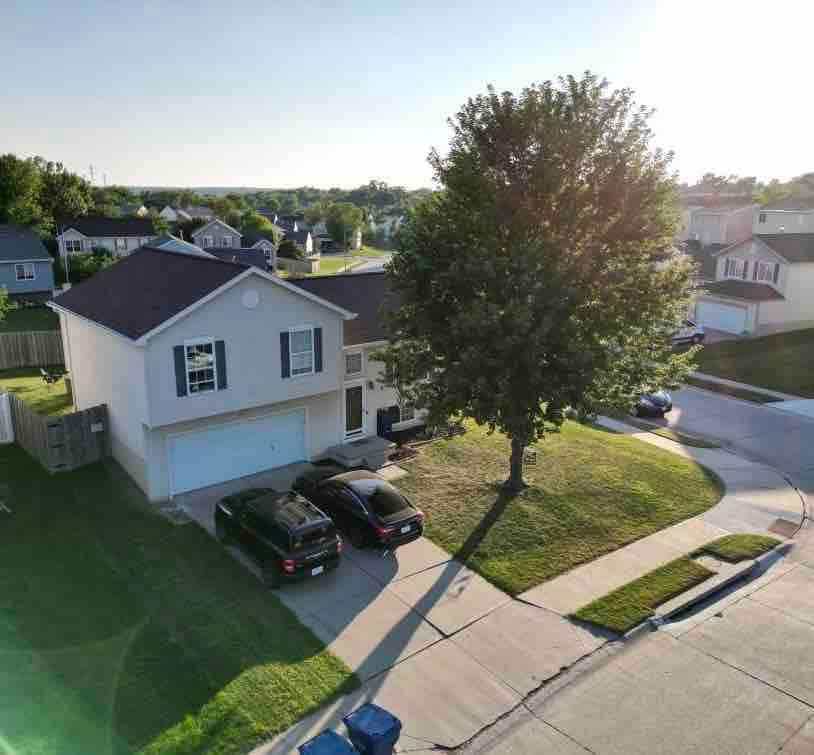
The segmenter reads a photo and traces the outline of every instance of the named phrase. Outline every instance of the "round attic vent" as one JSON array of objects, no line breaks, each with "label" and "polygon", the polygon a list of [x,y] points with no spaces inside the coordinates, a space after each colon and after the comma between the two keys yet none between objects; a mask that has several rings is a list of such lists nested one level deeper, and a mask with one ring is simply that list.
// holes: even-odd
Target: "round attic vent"
[{"label": "round attic vent", "polygon": [[254,289],[249,290],[245,291],[242,297],[242,302],[244,306],[248,309],[254,309],[258,305],[259,301],[259,295],[258,291]]}]

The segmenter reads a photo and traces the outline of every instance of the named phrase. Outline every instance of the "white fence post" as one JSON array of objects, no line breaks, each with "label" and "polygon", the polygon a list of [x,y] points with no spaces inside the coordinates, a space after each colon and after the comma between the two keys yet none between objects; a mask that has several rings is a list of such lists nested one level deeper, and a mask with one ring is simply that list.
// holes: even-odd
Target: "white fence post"
[{"label": "white fence post", "polygon": [[9,444],[14,442],[14,434],[9,395],[8,393],[0,393],[0,444]]}]

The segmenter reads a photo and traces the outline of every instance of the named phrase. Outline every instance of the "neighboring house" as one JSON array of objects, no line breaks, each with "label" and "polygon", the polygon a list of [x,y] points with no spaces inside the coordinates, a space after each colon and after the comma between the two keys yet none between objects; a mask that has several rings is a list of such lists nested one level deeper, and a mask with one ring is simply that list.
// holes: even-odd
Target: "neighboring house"
[{"label": "neighboring house", "polygon": [[58,222],[59,232],[57,238],[60,256],[76,253],[89,253],[98,249],[102,249],[116,256],[124,256],[147,243],[156,236],[152,219],[135,217],[125,218],[111,218],[87,216],[77,219]]},{"label": "neighboring house", "polygon": [[698,266],[697,279],[700,282],[714,281],[716,276],[717,260],[715,254],[728,246],[720,244],[712,244],[705,247],[701,246],[699,242],[685,242],[679,245],[682,252],[691,257]]},{"label": "neighboring house", "polygon": [[126,217],[130,216],[141,217],[146,217],[149,213],[148,209],[142,204],[122,204],[119,208],[121,216]]},{"label": "neighboring house", "polygon": [[29,229],[20,226],[0,224],[0,287],[7,290],[11,299],[44,301],[50,299],[54,290],[53,260],[37,235]]},{"label": "neighboring house", "polygon": [[400,227],[403,221],[403,216],[397,215],[383,215],[377,220],[371,219],[370,224],[372,233],[381,235],[384,240],[389,241]]},{"label": "neighboring house", "polygon": [[242,240],[243,248],[256,249],[262,250],[265,256],[266,263],[270,269],[276,269],[276,255],[277,249],[274,243],[274,235],[271,233],[251,233],[243,235]]},{"label": "neighboring house", "polygon": [[314,247],[313,238],[310,231],[302,230],[297,230],[293,231],[287,231],[285,235],[285,239],[291,239],[306,255],[310,255],[314,253]]},{"label": "neighboring house", "polygon": [[191,233],[192,241],[198,246],[205,249],[216,247],[219,248],[240,248],[241,244],[242,234],[238,231],[219,219],[215,219],[202,226]]},{"label": "neighboring house", "polygon": [[174,208],[168,205],[167,205],[158,213],[159,217],[160,217],[169,223],[174,223],[179,221],[178,211]]},{"label": "neighboring house", "polygon": [[798,198],[785,200],[758,208],[754,217],[753,233],[760,235],[782,233],[814,233],[814,198]]},{"label": "neighboring house", "polygon": [[712,208],[706,207],[697,208],[687,213],[687,223],[685,240],[696,241],[703,246],[718,244],[730,245],[745,240],[752,234],[753,216],[757,205],[750,203],[733,206]]},{"label": "neighboring house", "polygon": [[695,304],[695,318],[698,323],[709,328],[737,334],[763,334],[811,326],[814,319],[814,233],[802,234],[783,233],[779,234],[759,235],[725,248],[715,254],[716,265],[714,281],[704,286],[705,293],[699,296]]},{"label": "neighboring house", "polygon": [[214,219],[215,217],[213,210],[206,206],[189,206],[182,209],[182,211],[191,219],[197,219],[209,221]]},{"label": "neighboring house", "polygon": [[[316,459],[335,446],[356,453],[365,443],[382,449],[387,442],[376,437],[376,408],[396,404],[394,390],[373,384],[379,369],[369,358],[371,348],[384,341],[378,312],[386,297],[383,274],[338,276],[316,293],[310,279],[295,285],[256,268],[195,256],[145,248],[63,293],[49,305],[59,314],[66,364],[71,373],[76,409],[106,403],[112,453],[153,502],[295,462]],[[341,305],[339,301],[353,302],[353,310]]]}]

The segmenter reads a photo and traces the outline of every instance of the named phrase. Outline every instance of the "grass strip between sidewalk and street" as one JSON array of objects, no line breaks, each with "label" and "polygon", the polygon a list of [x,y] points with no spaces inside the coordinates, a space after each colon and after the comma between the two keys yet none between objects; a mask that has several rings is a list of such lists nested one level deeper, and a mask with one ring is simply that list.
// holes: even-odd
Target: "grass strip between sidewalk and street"
[{"label": "grass strip between sidewalk and street", "polygon": [[701,565],[688,556],[684,556],[666,564],[590,603],[573,614],[574,618],[602,626],[619,633],[625,633],[652,616],[656,607],[713,576],[715,572]]},{"label": "grass strip between sidewalk and street", "polygon": [[685,381],[688,385],[755,403],[766,404],[781,400],[771,395],[732,386],[691,376],[687,377]]},{"label": "grass strip between sidewalk and street", "polygon": [[781,543],[777,538],[755,534],[733,534],[718,539],[704,546],[696,551],[696,555],[706,554],[728,562],[733,563],[756,558],[772,549]]}]

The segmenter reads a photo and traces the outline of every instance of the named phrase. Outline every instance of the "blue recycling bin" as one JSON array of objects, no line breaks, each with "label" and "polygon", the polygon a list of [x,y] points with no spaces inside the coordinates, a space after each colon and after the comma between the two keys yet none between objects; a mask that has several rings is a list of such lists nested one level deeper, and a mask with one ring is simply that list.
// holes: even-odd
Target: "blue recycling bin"
[{"label": "blue recycling bin", "polygon": [[399,740],[402,724],[398,718],[382,708],[372,703],[366,703],[355,711],[344,717],[343,721],[348,731],[350,740],[362,755],[392,755],[394,746]]},{"label": "blue recycling bin", "polygon": [[329,730],[325,730],[314,738],[298,747],[298,751],[300,755],[358,755],[358,751],[345,738],[333,731]]}]

